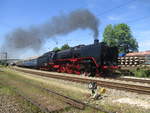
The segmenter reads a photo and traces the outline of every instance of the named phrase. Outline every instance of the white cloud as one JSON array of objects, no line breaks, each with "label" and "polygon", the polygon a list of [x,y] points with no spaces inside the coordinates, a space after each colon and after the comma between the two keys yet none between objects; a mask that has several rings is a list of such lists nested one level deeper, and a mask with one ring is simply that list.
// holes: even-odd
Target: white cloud
[{"label": "white cloud", "polygon": [[112,16],[108,16],[108,19],[110,20],[117,21],[115,20],[120,20],[121,18],[122,17]]},{"label": "white cloud", "polygon": [[135,5],[129,5],[128,8],[131,9],[137,9],[137,6]]},{"label": "white cloud", "polygon": [[144,36],[142,35],[146,36],[150,36],[150,30],[147,30],[139,32],[139,35],[141,35]]},{"label": "white cloud", "polygon": [[150,40],[144,40],[146,41],[141,41],[137,44],[139,44],[139,50],[142,51],[150,50]]},{"label": "white cloud", "polygon": [[144,31],[136,32],[135,34],[137,35],[135,36],[138,42],[139,46],[139,50],[141,51],[150,50],[150,30],[146,30]]}]

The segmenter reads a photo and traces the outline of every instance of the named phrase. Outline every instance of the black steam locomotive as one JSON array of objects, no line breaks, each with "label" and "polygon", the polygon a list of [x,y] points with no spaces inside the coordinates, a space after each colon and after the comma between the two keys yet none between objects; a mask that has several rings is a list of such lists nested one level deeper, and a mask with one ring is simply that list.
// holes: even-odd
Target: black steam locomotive
[{"label": "black steam locomotive", "polygon": [[35,59],[30,59],[18,62],[17,64],[18,66],[34,68],[45,70],[54,71],[64,73],[72,73],[80,75],[80,74],[84,74],[88,76],[94,76],[103,74],[107,72],[109,71],[107,70],[112,70],[118,67],[117,66],[118,51],[117,47],[110,47],[108,46],[104,43],[103,42],[99,43],[98,39],[94,40],[94,44],[88,45],[81,45],[64,50],[60,51],[51,51],[46,53],[39,57]]}]

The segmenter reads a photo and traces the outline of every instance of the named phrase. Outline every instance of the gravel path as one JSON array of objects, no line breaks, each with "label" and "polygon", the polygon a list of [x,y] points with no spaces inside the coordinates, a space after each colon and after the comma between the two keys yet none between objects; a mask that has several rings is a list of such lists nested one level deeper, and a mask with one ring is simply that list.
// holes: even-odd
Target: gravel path
[{"label": "gravel path", "polygon": [[15,97],[6,95],[0,95],[0,113],[25,113],[25,112],[24,108],[23,110],[21,104],[17,101]]}]

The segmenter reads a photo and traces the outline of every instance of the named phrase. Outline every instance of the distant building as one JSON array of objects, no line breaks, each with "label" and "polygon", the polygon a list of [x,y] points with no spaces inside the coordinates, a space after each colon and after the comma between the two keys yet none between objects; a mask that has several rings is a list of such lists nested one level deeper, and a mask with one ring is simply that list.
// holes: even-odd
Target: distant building
[{"label": "distant building", "polygon": [[150,50],[146,50],[148,51],[136,52],[126,54],[126,56],[150,56]]},{"label": "distant building", "polygon": [[6,59],[8,60],[4,59],[1,59],[0,62],[7,62],[8,64],[13,63],[14,63],[20,60],[21,59]]}]

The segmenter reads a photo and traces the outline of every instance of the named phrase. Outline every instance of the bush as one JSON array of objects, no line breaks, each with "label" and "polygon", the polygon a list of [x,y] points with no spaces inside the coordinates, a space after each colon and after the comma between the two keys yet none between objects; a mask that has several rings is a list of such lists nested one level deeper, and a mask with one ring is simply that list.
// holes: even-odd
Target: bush
[{"label": "bush", "polygon": [[120,70],[119,72],[122,76],[126,76],[139,77],[149,77],[150,79],[150,67],[139,67],[141,68],[137,67],[139,68],[134,68],[126,70]]},{"label": "bush", "polygon": [[138,68],[132,71],[132,73],[133,73],[135,77],[150,77],[150,69],[146,69],[145,67],[145,69],[141,68],[141,69]]}]

